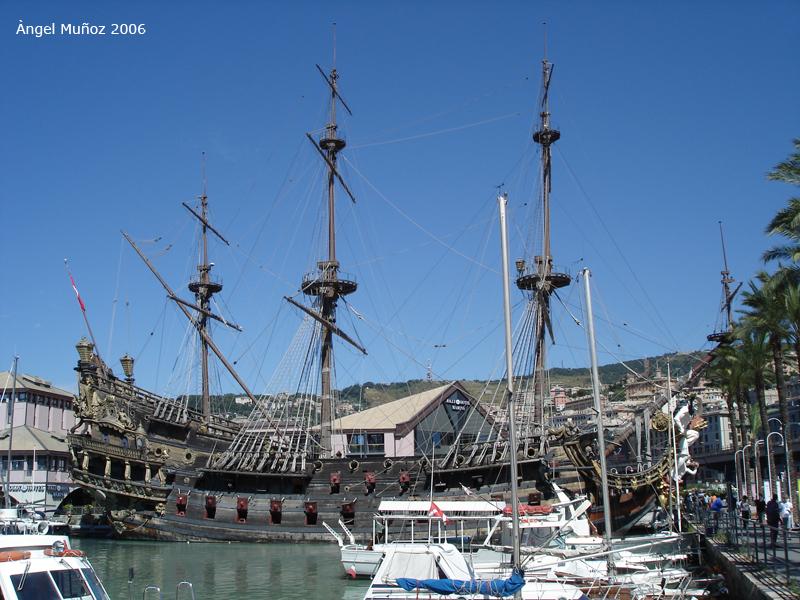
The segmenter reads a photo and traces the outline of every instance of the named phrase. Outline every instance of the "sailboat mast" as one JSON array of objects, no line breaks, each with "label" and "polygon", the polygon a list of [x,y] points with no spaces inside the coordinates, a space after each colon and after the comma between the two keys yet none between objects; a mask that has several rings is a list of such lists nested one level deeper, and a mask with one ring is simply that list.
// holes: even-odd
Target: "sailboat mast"
[{"label": "sailboat mast", "polygon": [[14,406],[16,399],[16,394],[18,367],[18,362],[19,356],[14,357],[12,392],[8,405],[8,413],[7,424],[9,431],[9,443],[7,455],[5,497],[5,508],[11,508],[10,482],[11,483],[10,477],[12,462],[13,429]]},{"label": "sailboat mast", "polygon": [[337,81],[339,76],[335,67],[327,74],[318,66],[330,89],[330,119],[324,130],[323,137],[316,142],[308,136],[322,156],[327,166],[328,259],[317,263],[317,272],[304,277],[301,287],[304,294],[319,297],[320,322],[323,328],[321,338],[320,361],[321,368],[320,389],[321,408],[320,415],[320,443],[323,455],[329,454],[332,446],[331,441],[334,411],[332,383],[333,355],[333,336],[336,332],[336,310],[338,298],[354,292],[357,288],[355,281],[340,277],[336,249],[335,212],[335,183],[338,179],[350,197],[354,199],[337,170],[337,155],[346,146],[346,142],[338,137],[336,117],[337,100],[341,101],[346,110],[351,112],[339,95]]},{"label": "sailboat mast", "polygon": [[[202,385],[202,410],[205,417],[211,414],[210,400],[208,364],[208,345],[201,336]],[[203,223],[202,230],[203,265],[200,271],[201,282],[203,286],[207,286],[209,282],[208,251],[207,226]],[[201,198],[201,213],[204,219],[207,219],[207,191],[204,183],[204,189]],[[201,312],[200,317],[200,323],[201,327],[205,332],[207,325],[207,316]],[[204,297],[200,303],[201,308],[207,311],[209,310],[209,299]]]},{"label": "sailboat mast", "polygon": [[201,404],[203,416],[208,417],[211,413],[211,406],[209,386],[209,377],[208,360],[209,356],[208,331],[208,313],[210,313],[210,302],[213,295],[222,290],[222,283],[211,281],[210,272],[213,265],[208,262],[208,207],[207,184],[205,174],[205,155],[203,161],[203,190],[200,197],[201,209],[199,217],[201,224],[201,248],[202,262],[197,266],[198,278],[190,282],[188,287],[195,295],[197,306],[201,308],[197,317],[197,329],[200,334],[202,393]]},{"label": "sailboat mast", "polygon": [[[598,449],[600,464],[604,519],[604,543],[607,551],[611,550],[612,521],[610,496],[608,484],[603,413],[600,392],[600,382],[596,351],[594,324],[591,296],[590,281],[591,272],[588,268],[584,268],[583,273],[586,309],[587,335],[590,355],[592,388],[597,429]],[[613,555],[609,552],[608,559],[609,574],[613,573]]]},{"label": "sailboat mast", "polygon": [[[336,83],[338,76],[335,68],[330,72],[331,88],[331,96],[330,121],[326,128],[326,139],[330,141],[324,148],[328,159],[328,263],[324,270],[335,281],[338,274],[338,264],[336,258],[335,211],[335,194],[334,175],[338,151],[344,147],[344,141],[336,139]],[[334,410],[333,403],[331,370],[332,366],[332,331],[330,327],[324,327],[321,350],[321,422],[322,446],[326,449],[331,448],[332,421]],[[333,293],[322,296],[322,317],[330,322],[335,322],[336,302],[336,294],[332,289]]]},{"label": "sailboat mast", "polygon": [[729,332],[733,330],[732,307],[733,294],[731,293],[730,284],[735,281],[731,276],[728,266],[727,259],[725,242],[722,225],[720,220],[719,225],[722,251],[724,268],[721,273],[724,296],[725,308],[727,321],[726,325]]},{"label": "sailboat mast", "polygon": [[512,525],[513,538],[512,545],[512,567],[516,569],[520,568],[520,547],[519,512],[517,484],[518,471],[517,464],[516,413],[514,405],[514,395],[511,315],[508,270],[508,247],[506,217],[507,194],[498,195],[499,214],[501,239],[504,321],[505,347],[507,387],[507,411],[510,461],[509,470],[511,493]]},{"label": "sailboat mast", "polygon": [[733,326],[732,307],[733,299],[741,286],[741,282],[735,289],[731,290],[731,284],[736,281],[731,275],[728,265],[725,241],[723,232],[722,221],[718,221],[719,227],[723,261],[723,269],[721,272],[721,280],[723,291],[723,297],[721,311],[724,315],[724,322],[719,331],[715,331],[707,336],[707,340],[721,344],[728,344],[732,342],[733,334]]},{"label": "sailboat mast", "polygon": [[553,66],[545,57],[542,62],[542,96],[540,106],[540,127],[533,135],[533,140],[541,146],[541,198],[543,215],[542,244],[542,254],[534,257],[534,265],[526,267],[523,260],[518,263],[519,275],[516,282],[519,289],[530,291],[537,305],[535,322],[534,345],[534,380],[537,386],[534,391],[533,420],[540,425],[544,425],[544,401],[549,393],[546,377],[546,337],[548,333],[553,339],[550,310],[550,297],[556,289],[569,285],[571,279],[568,274],[554,272],[551,250],[550,212],[551,174],[551,145],[560,138],[560,132],[550,127],[549,89]]}]

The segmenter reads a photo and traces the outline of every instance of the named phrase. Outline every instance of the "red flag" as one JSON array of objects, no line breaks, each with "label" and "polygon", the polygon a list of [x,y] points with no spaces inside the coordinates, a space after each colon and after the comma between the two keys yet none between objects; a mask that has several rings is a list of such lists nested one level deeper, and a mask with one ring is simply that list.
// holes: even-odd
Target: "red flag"
[{"label": "red flag", "polygon": [[442,519],[444,524],[447,525],[448,519],[445,514],[438,506],[435,502],[432,501],[430,506],[429,513],[429,517],[440,518]]},{"label": "red flag", "polygon": [[86,308],[77,288],[71,273],[69,275],[72,287],[75,293],[81,309],[84,313],[86,310]]}]

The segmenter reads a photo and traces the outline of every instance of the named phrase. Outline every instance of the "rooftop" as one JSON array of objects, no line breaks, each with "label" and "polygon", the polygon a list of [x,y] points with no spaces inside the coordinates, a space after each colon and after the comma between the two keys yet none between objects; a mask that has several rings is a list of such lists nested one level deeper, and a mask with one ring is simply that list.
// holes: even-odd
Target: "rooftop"
[{"label": "rooftop", "polygon": [[[23,452],[42,451],[68,453],[68,447],[65,439],[46,431],[26,425],[13,427],[12,452]],[[8,427],[0,433],[0,452],[8,452],[10,434]]]},{"label": "rooftop", "polygon": [[[16,383],[17,392],[23,391],[30,391],[72,398],[75,396],[70,392],[53,386],[52,383],[36,376],[22,373],[17,373]],[[5,390],[6,396],[10,396],[14,385],[13,373],[4,370],[0,374],[0,390]]]},{"label": "rooftop", "polygon": [[416,417],[443,395],[450,390],[458,390],[470,397],[459,384],[454,382],[428,390],[337,419],[334,428],[341,431],[392,430]]}]

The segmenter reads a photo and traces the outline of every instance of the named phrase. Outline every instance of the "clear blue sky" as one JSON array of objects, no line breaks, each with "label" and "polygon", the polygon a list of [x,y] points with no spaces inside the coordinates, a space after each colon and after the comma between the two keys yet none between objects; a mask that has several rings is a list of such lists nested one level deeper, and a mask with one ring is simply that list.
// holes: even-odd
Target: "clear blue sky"
[{"label": "clear blue sky", "polygon": [[[337,62],[342,92],[355,114],[342,122],[349,145],[343,170],[359,199],[355,206],[339,194],[340,256],[343,270],[355,273],[362,287],[349,300],[364,320],[354,326],[371,353],[366,360],[340,347],[339,384],[424,377],[428,360],[441,378],[488,378],[500,358],[500,304],[495,186],[503,182],[510,195],[513,259],[531,242],[538,155],[530,137],[537,110],[543,40],[541,21],[548,21],[549,57],[555,65],[552,87],[553,123],[563,131],[554,155],[553,225],[555,262],[576,272],[583,264],[593,268],[602,361],[702,347],[717,318],[721,258],[717,221],[724,220],[731,269],[738,280],[752,276],[769,241],[763,234],[765,223],[795,190],[764,179],[767,171],[790,152],[792,138],[800,136],[797,36],[800,20],[795,2],[437,2],[4,2],[0,8],[0,50],[3,68],[0,210],[4,291],[0,309],[0,371],[19,353],[21,369],[74,388],[75,342],[86,332],[62,263],[68,256],[102,353],[113,366],[125,351],[137,357],[138,383],[166,392],[186,323],[130,248],[122,247],[120,228],[137,238],[175,289],[183,290],[192,268],[195,229],[179,202],[192,200],[201,190],[200,155],[205,150],[212,218],[234,247],[213,246],[212,259],[225,284],[220,310],[244,326],[244,335],[214,332],[255,389],[274,367],[300,319],[280,298],[295,293],[301,272],[312,268],[320,246],[321,165],[303,134],[325,125],[325,87],[313,65],[331,66],[331,22],[337,22]],[[16,36],[19,19],[26,24],[145,23],[147,33],[138,37]],[[584,336],[557,305],[554,365],[585,366]],[[578,311],[580,288],[562,294],[571,310]],[[354,329],[344,310],[339,323]],[[224,376],[220,388],[236,389]]]}]

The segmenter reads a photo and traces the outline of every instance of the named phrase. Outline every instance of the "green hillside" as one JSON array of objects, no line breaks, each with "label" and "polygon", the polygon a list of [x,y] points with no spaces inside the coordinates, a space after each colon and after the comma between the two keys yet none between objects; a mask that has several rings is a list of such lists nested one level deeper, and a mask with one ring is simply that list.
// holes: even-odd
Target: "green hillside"
[{"label": "green hillside", "polygon": [[[440,386],[448,382],[417,379],[403,382],[384,383],[368,381],[362,384],[345,387],[339,392],[339,402],[351,404],[355,410],[362,410]],[[665,372],[668,359],[673,377],[686,375],[692,367],[704,354],[702,351],[693,353],[669,354],[633,360],[626,363],[627,367],[618,363],[603,365],[598,368],[601,382],[608,385],[619,383],[625,376],[629,368],[638,373],[644,372],[646,360],[652,373],[658,366]],[[570,388],[591,388],[589,368],[554,368],[549,371],[552,384]],[[244,395],[230,393],[212,398],[215,411],[243,415],[250,414],[252,406],[235,404],[234,397]],[[487,385],[487,381],[475,380],[461,380],[464,386],[471,395],[479,397]],[[189,397],[189,407],[199,407],[199,397],[194,395]],[[493,391],[498,382],[490,382],[489,391]]]}]

